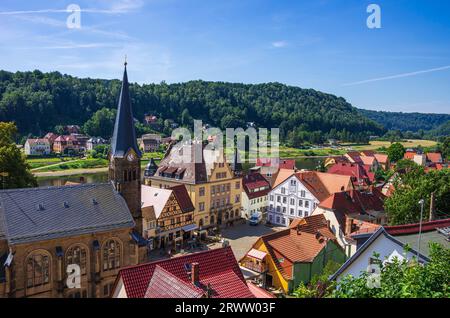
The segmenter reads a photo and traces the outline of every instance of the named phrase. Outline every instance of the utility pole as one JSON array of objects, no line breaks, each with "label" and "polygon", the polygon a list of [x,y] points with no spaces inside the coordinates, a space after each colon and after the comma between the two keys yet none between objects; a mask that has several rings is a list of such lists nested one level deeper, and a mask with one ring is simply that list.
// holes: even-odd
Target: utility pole
[{"label": "utility pole", "polygon": [[4,190],[5,186],[5,181],[6,177],[10,176],[9,175],[9,173],[7,172],[0,172],[0,176],[2,177],[2,190]]},{"label": "utility pole", "polygon": [[419,201],[420,207],[421,205],[421,210],[419,226],[418,244],[417,249],[417,259],[419,263],[420,255],[420,246],[421,240],[422,222],[424,206],[424,199],[422,199]]},{"label": "utility pole", "polygon": [[434,217],[435,203],[435,192],[433,192],[431,193],[430,204],[429,217],[429,221],[433,221]]}]

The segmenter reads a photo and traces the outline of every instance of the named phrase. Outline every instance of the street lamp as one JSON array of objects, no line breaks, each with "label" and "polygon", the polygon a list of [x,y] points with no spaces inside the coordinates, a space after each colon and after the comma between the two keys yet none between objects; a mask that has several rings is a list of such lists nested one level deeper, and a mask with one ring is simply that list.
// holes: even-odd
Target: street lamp
[{"label": "street lamp", "polygon": [[420,246],[421,240],[422,222],[423,215],[424,203],[424,199],[422,199],[419,201],[420,207],[421,205],[421,210],[419,226],[418,244],[417,249],[417,256],[419,262],[420,256]]}]

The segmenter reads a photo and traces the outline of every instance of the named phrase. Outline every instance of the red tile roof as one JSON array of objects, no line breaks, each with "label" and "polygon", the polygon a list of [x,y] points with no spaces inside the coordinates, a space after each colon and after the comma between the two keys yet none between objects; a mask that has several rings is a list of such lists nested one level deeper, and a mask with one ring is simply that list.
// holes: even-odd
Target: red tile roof
[{"label": "red tile roof", "polygon": [[371,211],[380,212],[384,211],[384,201],[386,197],[378,188],[372,187],[371,188],[370,192],[366,191],[352,190],[333,194],[325,200],[320,203],[319,207],[333,211],[342,229],[345,229],[345,217],[353,217],[364,214]]},{"label": "red tile roof", "polygon": [[404,159],[406,159],[413,160],[415,155],[418,153],[414,152],[406,152],[404,155]]},{"label": "red tile roof", "polygon": [[157,265],[186,283],[191,283],[190,278],[185,268],[185,264],[199,263],[199,278],[200,286],[206,287],[210,284],[212,291],[211,297],[216,298],[254,298],[243,277],[238,264],[230,247],[225,247],[168,259],[124,268],[120,270],[116,281],[121,278],[123,282],[127,296],[130,298],[142,298],[144,297]]},{"label": "red tile roof", "polygon": [[264,289],[259,287],[248,281],[247,280],[247,284],[250,290],[256,298],[276,298],[274,295]]},{"label": "red tile roof", "polygon": [[[242,180],[243,188],[247,195],[249,199],[253,199],[259,197],[267,195],[270,191],[271,190],[270,185],[270,183],[259,173],[252,173],[245,175]],[[258,191],[251,191],[260,188],[264,188],[262,187],[266,187],[266,189]]]},{"label": "red tile roof", "polygon": [[[398,235],[402,235],[418,233],[420,227],[419,223],[410,224],[393,226],[386,226],[385,229],[388,233],[395,236]],[[422,232],[434,231],[436,228],[449,227],[450,225],[450,218],[446,219],[424,222],[422,222]]]},{"label": "red tile roof", "polygon": [[284,230],[270,234],[261,237],[273,261],[282,275],[287,279],[291,279],[292,275],[291,271],[284,268],[280,261],[282,257],[291,263],[298,262],[303,262],[308,263],[313,262],[315,258],[327,244],[327,239],[336,240],[334,235],[329,228],[326,220],[324,216],[321,214],[307,217],[299,220],[294,220],[289,229]]},{"label": "red tile roof", "polygon": [[[419,232],[420,224],[418,223],[413,223],[411,224],[400,225],[392,226],[385,226],[384,228],[388,234],[395,236],[406,235],[411,234],[415,234]],[[437,220],[425,222],[422,222],[422,232],[426,232],[433,231],[437,228],[444,228],[450,226],[450,218],[446,218],[448,219]],[[380,226],[375,225],[370,228],[361,229],[357,231],[351,233],[351,236],[362,234],[369,234],[375,232]]]},{"label": "red tile roof", "polygon": [[441,153],[427,153],[426,156],[428,161],[432,162],[433,163],[442,163],[442,158]]},{"label": "red tile roof", "polygon": [[355,182],[357,183],[361,183],[361,182],[365,185],[371,184],[370,183],[370,177],[368,174],[368,172],[362,164],[354,163],[336,163],[327,170],[327,173],[351,176],[356,178]]},{"label": "red tile roof", "polygon": [[184,213],[193,211],[196,209],[195,208],[190,198],[186,188],[185,185],[178,185],[170,188],[168,189],[172,190],[181,208]]},{"label": "red tile roof", "polygon": [[258,158],[255,166],[258,167],[265,167],[278,164],[279,169],[288,169],[292,170],[295,169],[295,160],[293,159],[289,159],[269,158]]},{"label": "red tile roof", "polygon": [[167,271],[157,264],[154,271],[146,292],[144,298],[201,298],[205,293],[205,291],[191,283],[180,279],[178,277]]},{"label": "red tile roof", "polygon": [[328,173],[324,173],[313,171],[304,171],[295,174],[297,178],[308,190],[312,195],[320,201],[325,199],[333,193],[348,190],[351,186],[351,176],[340,175],[336,175]]}]

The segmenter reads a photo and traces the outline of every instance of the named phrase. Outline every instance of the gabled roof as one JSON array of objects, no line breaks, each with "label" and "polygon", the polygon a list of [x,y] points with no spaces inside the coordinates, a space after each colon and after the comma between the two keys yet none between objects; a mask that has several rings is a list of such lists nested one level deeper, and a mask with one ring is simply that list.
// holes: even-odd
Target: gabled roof
[{"label": "gabled roof", "polygon": [[375,153],[374,156],[380,164],[384,164],[388,163],[388,155],[384,154]]},{"label": "gabled roof", "polygon": [[257,167],[261,167],[278,166],[279,169],[287,169],[294,170],[295,168],[295,161],[294,159],[290,159],[270,158],[257,158],[257,160],[255,166]]},{"label": "gabled roof", "polygon": [[133,266],[121,269],[116,280],[122,279],[126,293],[129,298],[143,298],[147,290],[157,265],[186,283],[191,283],[190,276],[187,271],[186,266],[195,262],[199,264],[199,287],[206,291],[206,286],[211,285],[211,298],[254,298],[247,285],[241,272],[230,246],[223,248],[219,248],[164,260]]},{"label": "gabled roof", "polygon": [[295,174],[295,170],[285,169],[280,169],[277,174],[274,182],[272,186],[273,190],[275,188],[282,183],[287,179],[293,175]]},{"label": "gabled roof", "polygon": [[361,156],[360,158],[364,165],[373,165],[376,160],[376,158],[371,156]]},{"label": "gabled roof", "polygon": [[18,189],[0,191],[0,221],[3,221],[3,228],[6,238],[10,244],[26,243],[99,232],[104,232],[116,229],[133,228],[135,224],[125,201],[121,195],[115,191],[112,185],[108,184],[86,184],[67,186]]},{"label": "gabled roof", "polygon": [[370,179],[369,175],[368,175],[366,170],[362,164],[352,163],[344,163],[340,162],[331,166],[327,171],[327,173],[342,175],[351,176],[355,178],[356,178],[356,182],[362,181],[367,184]]},{"label": "gabled roof", "polygon": [[413,160],[415,155],[417,154],[416,152],[408,151],[406,153],[405,151],[404,158],[405,159]]},{"label": "gabled roof", "polygon": [[39,143],[41,144],[43,143],[48,145],[50,144],[48,139],[27,139],[28,144],[31,146]]},{"label": "gabled roof", "polygon": [[[252,199],[266,195],[271,191],[270,184],[260,173],[251,173],[246,175],[245,175],[242,180],[243,188],[249,199]],[[266,188],[263,190],[258,190],[256,189],[261,189],[259,188]]]},{"label": "gabled roof", "polygon": [[[334,280],[348,268],[374,241],[383,234],[387,238],[401,247],[405,249],[405,244],[387,233],[383,227],[380,227],[374,234],[370,236],[370,237],[344,264],[330,277],[330,280]],[[430,260],[422,254],[419,254],[420,260],[428,262]],[[411,253],[417,255],[417,251],[411,249]]]},{"label": "gabled roof", "polygon": [[174,186],[168,189],[172,190],[178,202],[183,213],[195,211],[195,208],[190,198],[186,188],[184,185],[177,185],[179,186]]},{"label": "gabled roof", "polygon": [[380,190],[372,186],[371,189],[367,191],[361,191],[352,189],[348,191],[335,193],[320,203],[319,207],[334,211],[342,229],[345,227],[345,217],[348,216],[353,217],[357,215],[361,215],[366,214],[371,211],[378,212],[384,212],[384,201],[386,196],[382,194]]},{"label": "gabled roof", "polygon": [[431,152],[426,154],[427,160],[433,163],[442,163],[442,157],[441,153],[431,153]]},{"label": "gabled roof", "polygon": [[145,207],[153,206],[156,218],[159,218],[170,197],[172,194],[172,190],[153,187],[145,185],[141,185],[141,194],[142,208],[147,208]]},{"label": "gabled roof", "polygon": [[132,149],[136,153],[138,157],[141,157],[142,155],[138,146],[137,143],[135,131],[133,115],[129,90],[129,86],[127,74],[126,63],[125,66],[117,113],[113,135],[111,141],[111,156],[121,158],[125,157],[129,150]]},{"label": "gabled roof", "polygon": [[275,296],[266,290],[257,286],[251,282],[249,281],[247,281],[247,285],[249,288],[249,289],[256,298],[276,298],[276,296]]},{"label": "gabled roof", "polygon": [[317,215],[311,216],[302,219],[293,221],[289,229],[284,230],[262,236],[261,239],[264,243],[275,264],[284,277],[288,279],[292,279],[292,274],[284,270],[278,259],[277,254],[281,255],[292,263],[311,263],[327,244],[327,239],[335,241],[336,239],[334,235],[328,227],[325,217],[321,214]]},{"label": "gabled roof", "polygon": [[205,293],[202,289],[189,282],[187,282],[179,278],[158,265],[156,265],[155,269],[145,294],[144,298],[201,298]]},{"label": "gabled roof", "polygon": [[295,174],[296,176],[302,183],[311,193],[312,195],[320,201],[322,201],[328,197],[333,193],[348,190],[351,188],[351,177],[349,176],[331,174],[313,171],[306,171],[304,172],[300,172]]}]

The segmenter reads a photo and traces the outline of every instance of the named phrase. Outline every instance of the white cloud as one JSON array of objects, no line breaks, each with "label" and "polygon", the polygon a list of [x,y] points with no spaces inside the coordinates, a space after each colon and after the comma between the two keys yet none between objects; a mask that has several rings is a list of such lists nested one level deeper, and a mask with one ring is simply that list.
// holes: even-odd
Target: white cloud
[{"label": "white cloud", "polygon": [[428,73],[447,70],[450,69],[450,65],[449,65],[447,66],[446,66],[435,68],[424,70],[413,72],[394,75],[377,78],[348,83],[341,85],[344,86],[352,86],[364,84],[374,82],[388,80],[402,78],[410,77],[423,74]]},{"label": "white cloud", "polygon": [[282,48],[287,46],[288,44],[288,42],[284,41],[274,41],[276,42],[272,42],[272,47],[277,48]]}]

